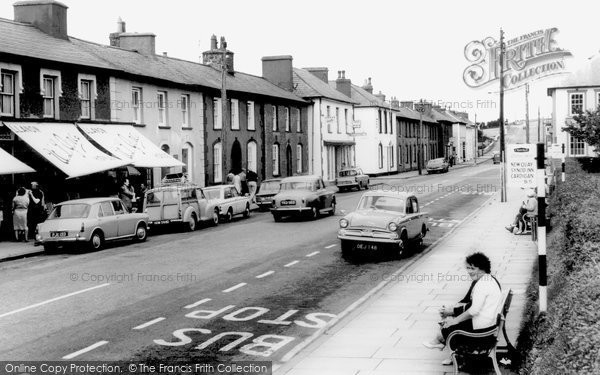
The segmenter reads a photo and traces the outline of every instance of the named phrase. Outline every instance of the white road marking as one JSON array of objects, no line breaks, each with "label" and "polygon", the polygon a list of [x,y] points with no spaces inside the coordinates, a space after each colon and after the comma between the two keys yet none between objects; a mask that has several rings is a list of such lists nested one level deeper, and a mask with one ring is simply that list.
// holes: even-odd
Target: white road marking
[{"label": "white road marking", "polygon": [[95,349],[95,348],[99,347],[108,343],[108,341],[100,341],[92,345],[78,351],[62,357],[62,359],[71,359],[76,357],[80,355]]},{"label": "white road marking", "polygon": [[267,276],[271,275],[275,273],[275,271],[271,270],[269,271],[255,277],[258,279],[263,278]]},{"label": "white road marking", "polygon": [[189,305],[185,306],[184,308],[188,309],[193,308],[199,305],[209,301],[211,300],[210,298],[206,298]]},{"label": "white road marking", "polygon": [[294,261],[293,261],[283,266],[286,267],[290,267],[300,262],[296,260]]},{"label": "white road marking", "polygon": [[33,308],[37,307],[53,302],[66,298],[79,294],[96,289],[110,285],[110,283],[106,283],[89,288],[71,293],[38,303],[22,308],[5,313],[0,315],[0,318],[14,314],[20,312]]},{"label": "white road marking", "polygon": [[306,257],[311,257],[320,253],[319,251],[316,251],[312,253],[306,255]]},{"label": "white road marking", "polygon": [[165,317],[160,317],[155,319],[140,325],[133,328],[135,330],[140,330],[154,324],[166,319]]},{"label": "white road marking", "polygon": [[224,293],[228,293],[244,286],[248,284],[246,283],[240,283],[236,285],[227,289],[222,291]]},{"label": "white road marking", "polygon": [[336,244],[331,244],[333,245],[326,246],[325,249],[329,249],[336,246]]}]

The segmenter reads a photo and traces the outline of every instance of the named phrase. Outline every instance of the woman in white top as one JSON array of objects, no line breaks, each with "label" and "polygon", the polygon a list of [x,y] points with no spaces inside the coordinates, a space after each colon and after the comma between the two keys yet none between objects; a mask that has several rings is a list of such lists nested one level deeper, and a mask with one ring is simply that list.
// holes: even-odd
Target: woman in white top
[{"label": "woman in white top", "polygon": [[440,315],[445,319],[440,323],[441,329],[437,336],[433,341],[423,343],[426,347],[431,348],[443,349],[445,345],[445,340],[452,331],[459,330],[476,333],[485,331],[496,324],[496,319],[499,307],[502,302],[502,294],[499,282],[490,274],[491,270],[491,266],[488,256],[478,252],[466,257],[466,268],[469,275],[473,281],[467,295],[461,300],[457,306],[449,307],[443,306],[440,311]]}]

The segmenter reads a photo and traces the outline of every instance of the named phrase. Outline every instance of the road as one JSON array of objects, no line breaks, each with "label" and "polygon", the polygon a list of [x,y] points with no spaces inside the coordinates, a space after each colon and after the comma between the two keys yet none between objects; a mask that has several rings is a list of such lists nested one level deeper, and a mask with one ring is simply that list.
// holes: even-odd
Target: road
[{"label": "road", "polygon": [[[275,223],[269,213],[253,213],[249,219],[237,219],[232,223],[200,229],[192,233],[169,233],[151,236],[146,243],[116,244],[98,252],[43,255],[0,264],[0,329],[3,338],[0,342],[0,360],[32,359],[121,360],[200,360],[205,362],[245,359],[279,361],[332,320],[341,315],[356,301],[400,268],[417,258],[420,254],[413,254],[400,259],[369,258],[356,261],[343,260],[336,235],[338,220],[357,205],[361,192],[337,193],[338,213],[314,221],[292,220]],[[384,183],[373,188],[416,192],[423,211],[429,212],[431,229],[421,251],[429,251],[432,244],[446,234],[498,191],[499,166],[487,162],[477,166],[452,169],[446,174],[426,175],[405,179],[391,177],[378,180]]]}]

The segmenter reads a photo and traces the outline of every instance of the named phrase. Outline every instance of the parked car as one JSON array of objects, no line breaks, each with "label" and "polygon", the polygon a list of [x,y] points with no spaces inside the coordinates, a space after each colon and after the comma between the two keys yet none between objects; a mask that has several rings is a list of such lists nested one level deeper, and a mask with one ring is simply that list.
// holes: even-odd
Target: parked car
[{"label": "parked car", "polygon": [[93,250],[100,250],[106,241],[130,238],[139,241],[145,241],[147,237],[148,221],[148,215],[144,213],[129,213],[119,198],[90,198],[65,201],[55,206],[45,221],[37,225],[36,241],[42,244],[47,252],[62,244],[87,244]]},{"label": "parked car", "polygon": [[420,211],[418,200],[414,194],[403,192],[386,192],[374,191],[363,194],[355,211],[347,215],[339,221],[338,237],[341,241],[342,255],[347,256],[355,252],[391,252],[399,255],[409,248],[410,243],[421,244],[428,231],[428,215]]},{"label": "parked car", "polygon": [[338,173],[338,177],[336,180],[336,184],[340,191],[348,189],[357,188],[360,192],[363,188],[368,189],[369,185],[369,176],[363,173],[363,171],[359,168],[351,168],[349,169],[342,170]]},{"label": "parked car", "polygon": [[492,158],[493,162],[493,164],[500,164],[501,160],[500,155],[499,153],[495,153]]},{"label": "parked car", "polygon": [[250,199],[248,195],[242,196],[238,191],[234,185],[218,185],[204,188],[203,191],[207,199],[218,208],[219,216],[221,221],[231,221],[235,215],[242,215],[246,218],[250,216]]},{"label": "parked car", "polygon": [[274,197],[271,212],[275,221],[279,221],[286,216],[308,216],[315,220],[322,213],[328,212],[331,216],[335,214],[336,201],[335,194],[336,187],[326,187],[321,176],[308,175],[310,176],[297,176],[284,178],[281,182],[280,192]]},{"label": "parked car", "polygon": [[280,190],[281,179],[269,179],[262,181],[255,197],[256,203],[261,211],[267,211],[272,206],[273,198]]},{"label": "parked car", "polygon": [[428,174],[446,172],[448,172],[449,168],[449,164],[446,160],[445,158],[435,158],[437,159],[432,159],[427,162],[426,167]]},{"label": "parked car", "polygon": [[200,187],[191,183],[169,183],[149,190],[145,193],[144,206],[144,212],[148,214],[149,218],[149,225],[153,226],[177,223],[183,224],[185,229],[191,231],[195,230],[199,222],[208,221],[215,225],[219,223],[219,211],[215,201],[208,200]]}]

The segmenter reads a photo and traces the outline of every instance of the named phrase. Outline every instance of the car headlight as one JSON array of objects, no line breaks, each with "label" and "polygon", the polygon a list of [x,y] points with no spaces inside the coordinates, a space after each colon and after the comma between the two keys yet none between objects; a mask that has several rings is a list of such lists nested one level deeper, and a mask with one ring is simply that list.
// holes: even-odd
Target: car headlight
[{"label": "car headlight", "polygon": [[342,229],[343,228],[347,228],[349,224],[348,220],[343,218],[339,221],[339,224]]},{"label": "car headlight", "polygon": [[396,223],[392,222],[388,224],[388,229],[393,232],[394,232],[398,229],[398,225]]}]

